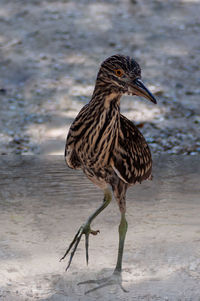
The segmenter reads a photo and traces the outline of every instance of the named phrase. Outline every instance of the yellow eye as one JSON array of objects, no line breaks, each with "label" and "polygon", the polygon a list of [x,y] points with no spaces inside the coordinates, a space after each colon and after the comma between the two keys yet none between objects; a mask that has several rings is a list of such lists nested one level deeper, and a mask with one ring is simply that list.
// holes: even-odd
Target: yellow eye
[{"label": "yellow eye", "polygon": [[114,71],[117,76],[120,77],[125,73],[120,69],[115,69]]}]

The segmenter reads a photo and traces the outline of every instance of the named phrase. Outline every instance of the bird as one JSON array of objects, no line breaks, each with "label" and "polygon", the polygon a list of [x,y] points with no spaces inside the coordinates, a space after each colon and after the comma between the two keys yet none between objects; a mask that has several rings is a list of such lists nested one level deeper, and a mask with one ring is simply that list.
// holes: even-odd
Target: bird
[{"label": "bird", "polygon": [[89,217],[83,225],[81,225],[65,253],[61,259],[62,260],[70,253],[68,264],[66,270],[70,269],[69,268],[82,236],[85,235],[86,262],[88,263],[89,235],[97,235],[100,230],[92,230],[91,225],[92,221],[108,206],[112,199],[112,192],[118,204],[121,216],[118,230],[119,232],[119,240],[117,261],[113,274],[109,277],[99,280],[91,280],[80,283],[97,283],[101,285],[89,291],[92,291],[101,287],[117,283],[125,291],[122,285],[122,261],[125,239],[128,226],[126,218],[126,192],[129,187],[144,180],[152,179],[152,158],[150,149],[144,137],[135,124],[120,113],[120,99],[124,94],[134,96],[140,96],[145,98],[156,104],[157,102],[154,96],[144,84],[141,79],[141,68],[134,58],[119,54],[115,54],[104,60],[100,67],[91,99],[80,111],[71,125],[67,136],[65,150],[65,160],[68,166],[73,169],[82,169],[87,178],[96,185],[103,190],[104,194],[103,202]]}]

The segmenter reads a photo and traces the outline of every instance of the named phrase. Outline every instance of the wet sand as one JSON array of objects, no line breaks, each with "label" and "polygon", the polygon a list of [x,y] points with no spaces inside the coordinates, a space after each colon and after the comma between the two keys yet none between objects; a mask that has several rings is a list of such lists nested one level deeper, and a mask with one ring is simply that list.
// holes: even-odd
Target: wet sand
[{"label": "wet sand", "polygon": [[41,157],[27,156],[19,157],[1,156],[0,161],[0,260],[0,300],[6,301],[41,300],[61,301],[92,300],[139,300],[200,301],[200,204],[199,181],[200,161],[198,156],[162,156],[154,158],[154,181],[147,181],[128,190],[127,199],[127,218],[129,227],[124,251],[123,270],[123,285],[129,292],[124,294],[119,287],[113,286],[101,289],[86,296],[83,294],[89,289],[94,288],[92,284],[77,286],[78,282],[90,279],[102,278],[111,274],[114,268],[117,255],[118,237],[119,211],[114,200],[106,210],[96,218],[92,228],[101,230],[99,235],[90,238],[89,259],[88,267],[85,261],[84,238],[80,244],[69,271],[65,272],[67,261],[58,262],[78,228],[97,207],[102,200],[102,192],[86,179],[82,172],[74,171],[67,168],[62,156],[51,156]]}]

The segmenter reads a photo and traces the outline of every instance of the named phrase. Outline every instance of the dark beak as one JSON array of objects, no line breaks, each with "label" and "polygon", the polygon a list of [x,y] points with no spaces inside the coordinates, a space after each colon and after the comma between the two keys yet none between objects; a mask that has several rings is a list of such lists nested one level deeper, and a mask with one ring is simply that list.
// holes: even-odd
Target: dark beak
[{"label": "dark beak", "polygon": [[156,100],[152,93],[148,90],[140,79],[137,79],[133,81],[131,85],[132,92],[136,95],[144,97],[149,100],[155,104],[158,102]]}]

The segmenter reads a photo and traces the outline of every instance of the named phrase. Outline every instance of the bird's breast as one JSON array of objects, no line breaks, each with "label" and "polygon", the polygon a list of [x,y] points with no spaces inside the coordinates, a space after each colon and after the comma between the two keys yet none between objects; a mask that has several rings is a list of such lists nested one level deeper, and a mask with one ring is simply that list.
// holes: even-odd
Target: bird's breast
[{"label": "bird's breast", "polygon": [[103,112],[96,120],[93,125],[89,126],[85,133],[77,143],[76,147],[77,153],[82,161],[84,166],[94,168],[92,167],[98,168],[98,166],[102,168],[106,167],[108,164],[112,150],[114,146],[117,137],[118,127],[116,116],[107,116],[106,112]]}]

